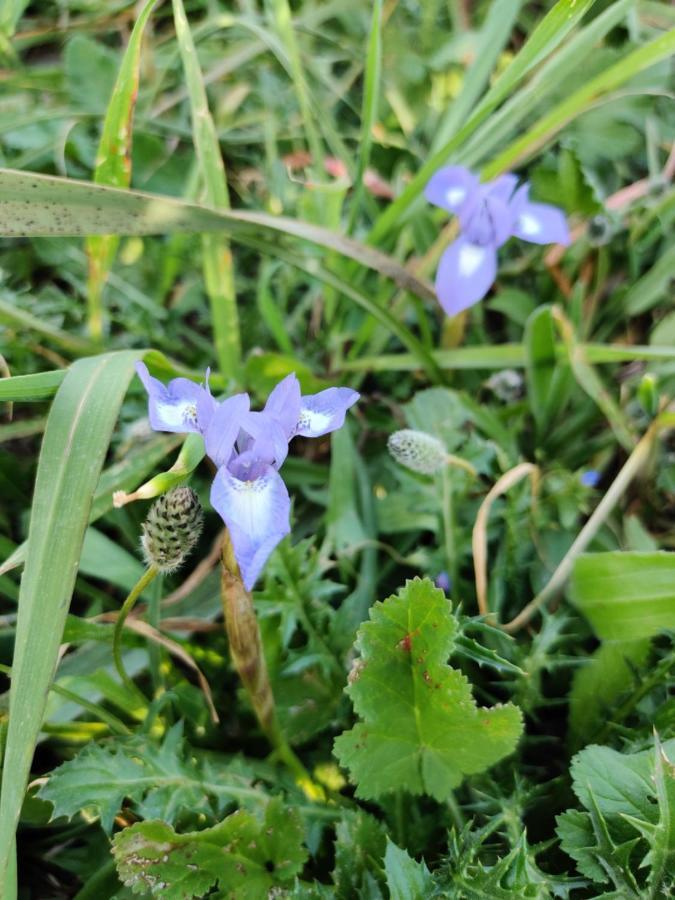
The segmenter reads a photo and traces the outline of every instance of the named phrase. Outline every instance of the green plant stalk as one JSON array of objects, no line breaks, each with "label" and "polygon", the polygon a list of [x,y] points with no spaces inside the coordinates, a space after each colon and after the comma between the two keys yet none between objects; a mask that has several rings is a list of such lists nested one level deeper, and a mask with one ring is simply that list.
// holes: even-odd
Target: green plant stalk
[{"label": "green plant stalk", "polygon": [[629,486],[648,460],[660,431],[675,426],[675,417],[672,413],[664,412],[654,421],[637,444],[613,482],[561,561],[548,583],[518,615],[509,622],[501,626],[505,632],[512,634],[527,624],[535,613],[550,599],[561,591],[571,573],[575,559],[583,552],[602,526]]},{"label": "green plant stalk", "polygon": [[133,608],[139,596],[154,579],[159,571],[155,566],[150,566],[144,573],[133,588],[125,600],[116,620],[113,636],[112,653],[115,666],[122,681],[132,694],[142,699],[143,705],[147,705],[147,700],[131,678],[124,667],[121,650],[121,640],[122,632],[126,619]]},{"label": "green plant stalk", "polygon": [[232,662],[243,684],[261,728],[274,749],[276,757],[286,764],[309,799],[322,799],[324,795],[323,789],[313,781],[302,763],[288,744],[280,729],[263,649],[260,631],[254,609],[251,593],[245,589],[236,560],[229,533],[226,529],[222,553],[221,584],[221,600]]},{"label": "green plant stalk", "polygon": [[306,138],[312,158],[312,165],[318,171],[322,171],[324,155],[321,141],[315,125],[300,53],[292,21],[291,11],[288,0],[272,0],[271,6],[277,30],[288,56],[292,78],[300,110]]},{"label": "green plant stalk", "polygon": [[457,551],[455,537],[455,520],[452,485],[450,477],[449,464],[443,468],[441,475],[442,485],[442,516],[446,556],[451,585],[451,589],[456,590],[458,569]]}]

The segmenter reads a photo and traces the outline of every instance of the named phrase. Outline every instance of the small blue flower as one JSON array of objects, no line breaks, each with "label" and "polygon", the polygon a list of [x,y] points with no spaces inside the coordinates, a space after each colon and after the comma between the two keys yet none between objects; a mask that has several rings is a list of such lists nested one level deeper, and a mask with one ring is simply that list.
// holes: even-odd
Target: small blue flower
[{"label": "small blue flower", "polygon": [[249,395],[243,392],[220,402],[215,401],[208,387],[201,387],[185,379],[175,379],[166,386],[150,376],[146,367],[138,362],[137,371],[148,393],[150,422],[154,429],[164,431],[196,432],[203,435],[207,454],[218,468],[211,490],[211,502],[227,526],[245,587],[252,588],[272,550],[290,530],[290,497],[278,471],[287,456],[289,443],[295,436],[318,437],[342,427],[347,410],[360,398],[357,392],[347,388],[330,388],[313,395],[303,396],[295,373],[287,376],[272,390],[263,411],[251,411]]},{"label": "small blue flower", "polygon": [[452,585],[452,580],[449,575],[446,571],[441,571],[436,577],[434,581],[435,586],[440,589],[447,593],[451,591]]},{"label": "small blue flower", "polygon": [[595,488],[601,480],[601,473],[596,470],[586,470],[580,475],[580,480],[583,485],[590,488]]},{"label": "small blue flower", "polygon": [[518,187],[518,178],[509,172],[490,182],[481,184],[477,175],[462,166],[450,166],[441,169],[432,176],[425,189],[425,196],[429,202],[456,215],[460,226],[460,235],[446,250],[442,256],[436,273],[436,292],[447,315],[455,315],[473,305],[485,296],[496,278],[497,268],[497,249],[513,236],[538,244],[555,243],[568,244],[570,239],[566,220],[561,210],[552,205],[530,202],[527,182]]}]

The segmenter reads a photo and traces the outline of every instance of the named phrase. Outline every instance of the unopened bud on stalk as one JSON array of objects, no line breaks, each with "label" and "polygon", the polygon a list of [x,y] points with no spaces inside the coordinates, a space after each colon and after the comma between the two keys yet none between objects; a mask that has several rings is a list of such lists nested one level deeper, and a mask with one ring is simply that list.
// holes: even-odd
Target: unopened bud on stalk
[{"label": "unopened bud on stalk", "polygon": [[388,438],[388,449],[394,459],[400,464],[413,471],[429,475],[433,474],[441,470],[448,462],[448,453],[442,442],[432,435],[425,432],[409,429],[404,429],[395,432]]},{"label": "unopened bud on stalk", "polygon": [[180,567],[195,545],[201,533],[203,522],[203,512],[196,493],[190,487],[180,486],[174,488],[159,498],[152,506],[142,527],[141,542],[147,565],[156,567],[160,572],[169,573]]}]

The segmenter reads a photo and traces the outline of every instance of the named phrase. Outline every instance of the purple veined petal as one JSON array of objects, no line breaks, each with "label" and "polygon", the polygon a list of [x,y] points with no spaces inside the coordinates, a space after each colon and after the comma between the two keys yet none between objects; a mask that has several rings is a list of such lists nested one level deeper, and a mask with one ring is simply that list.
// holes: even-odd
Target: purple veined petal
[{"label": "purple veined petal", "polygon": [[459,218],[463,236],[469,243],[480,246],[492,246],[499,247],[511,237],[514,221],[514,215],[511,205],[497,195],[492,195],[489,185],[482,185],[469,199],[459,212]]},{"label": "purple veined petal", "polygon": [[485,184],[489,195],[500,199],[503,203],[508,203],[512,197],[516,188],[518,181],[518,177],[512,173],[505,173],[494,180]]},{"label": "purple veined petal", "polygon": [[496,248],[490,245],[482,246],[474,245],[461,236],[449,246],[441,258],[436,275],[436,291],[443,308],[450,317],[473,305],[484,297],[495,280],[497,268]]},{"label": "purple veined petal", "polygon": [[302,397],[300,414],[297,423],[296,434],[305,437],[319,437],[342,427],[347,410],[358,401],[360,394],[354,390],[344,387],[332,387],[315,394]]},{"label": "purple veined petal", "polygon": [[251,590],[271,552],[286,534],[290,533],[290,500],[285,484],[278,473],[273,467],[242,454],[234,459],[228,467],[221,467],[218,471],[211,490],[211,503],[227,525],[236,557],[246,589]]},{"label": "purple veined petal", "polygon": [[148,415],[152,429],[158,431],[181,433],[192,432],[201,433],[198,410],[208,396],[204,388],[185,378],[175,378],[166,385],[151,375],[144,363],[138,361],[134,367],[148,394]]},{"label": "purple veined petal", "polygon": [[559,207],[549,204],[537,203],[529,201],[529,186],[525,184],[516,191],[511,204],[515,220],[513,231],[514,236],[529,242],[540,244],[557,243],[568,245],[570,241],[569,231],[565,215]]},{"label": "purple veined petal", "polygon": [[301,394],[300,385],[295,373],[291,373],[276,385],[270,394],[264,408],[264,413],[270,415],[278,421],[289,439],[293,434],[299,415]]},{"label": "purple veined petal", "polygon": [[205,375],[204,388],[197,402],[197,423],[199,431],[204,435],[209,425],[211,419],[218,406],[217,402],[213,397],[211,393],[209,381],[211,368],[207,368]]},{"label": "purple veined petal", "polygon": [[282,423],[265,410],[260,412],[249,412],[241,419],[241,429],[245,434],[242,440],[237,441],[239,448],[254,453],[256,457],[263,460],[267,463],[275,465],[277,469],[281,467],[287,456],[289,439]]},{"label": "purple veined petal", "polygon": [[216,405],[216,409],[211,416],[204,435],[206,453],[217,466],[222,466],[229,462],[243,419],[248,413],[250,406],[249,394],[243,393],[235,395]]},{"label": "purple veined petal", "polygon": [[463,166],[449,166],[440,169],[434,174],[426,185],[424,193],[427,200],[431,203],[452,213],[457,213],[469,197],[479,186],[479,178]]}]

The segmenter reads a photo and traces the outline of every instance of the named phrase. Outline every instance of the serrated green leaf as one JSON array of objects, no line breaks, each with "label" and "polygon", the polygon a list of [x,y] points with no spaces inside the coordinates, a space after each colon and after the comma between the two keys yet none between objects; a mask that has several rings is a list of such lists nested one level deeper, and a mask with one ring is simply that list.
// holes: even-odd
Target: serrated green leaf
[{"label": "serrated green leaf", "polygon": [[444,801],[465,775],[480,772],[513,751],[522,731],[521,711],[511,704],[485,709],[476,706],[466,676],[446,665],[458,627],[444,592],[435,588],[429,579],[408,581],[400,593],[371,608],[370,620],[360,628],[356,646],[361,652],[347,690],[362,721],[336,739],[334,751],[341,764],[349,769],[359,797],[372,798],[400,788],[415,794],[425,793]]},{"label": "serrated green leaf", "polygon": [[383,826],[372,816],[365,812],[360,811],[343,817],[336,827],[335,854],[335,866],[333,874],[337,897],[341,900],[350,900],[354,897],[364,897],[374,900],[383,896],[373,872],[373,867],[383,858],[386,847],[386,836]]},{"label": "serrated green leaf", "polygon": [[598,637],[604,640],[628,641],[655,636],[660,630],[675,627],[675,553],[669,552],[615,552],[582,554],[575,561],[571,579],[570,600],[588,619]]},{"label": "serrated green leaf", "polygon": [[276,886],[287,886],[300,871],[307,857],[307,852],[302,843],[303,831],[297,812],[284,806],[278,797],[268,803],[263,823],[241,809],[210,829],[180,834],[164,822],[155,821],[139,823],[120,832],[113,841],[113,852],[120,879],[138,893],[145,891],[162,900],[187,900],[202,895],[216,884],[219,889],[216,897],[237,900],[258,900]]},{"label": "serrated green leaf", "polygon": [[214,810],[222,810],[229,801],[263,800],[264,794],[251,788],[249,779],[231,767],[198,762],[182,749],[182,724],[178,723],[170,729],[160,744],[141,736],[113,739],[101,744],[90,743],[76,756],[55,769],[40,790],[39,797],[54,804],[53,819],[62,816],[71,818],[86,808],[99,818],[105,831],[111,831],[114,818],[126,797],[138,815],[148,819],[159,817],[172,824],[184,810],[213,819]]},{"label": "serrated green leaf", "polygon": [[597,884],[609,883],[609,879],[604,869],[597,859],[596,842],[590,817],[585,813],[578,810],[570,809],[556,818],[556,830],[560,840],[562,849],[576,862],[577,870],[583,875]]},{"label": "serrated green leaf", "polygon": [[405,850],[400,848],[388,838],[384,860],[384,867],[391,900],[416,900],[429,894],[433,887],[431,875],[425,863],[414,860]]}]

